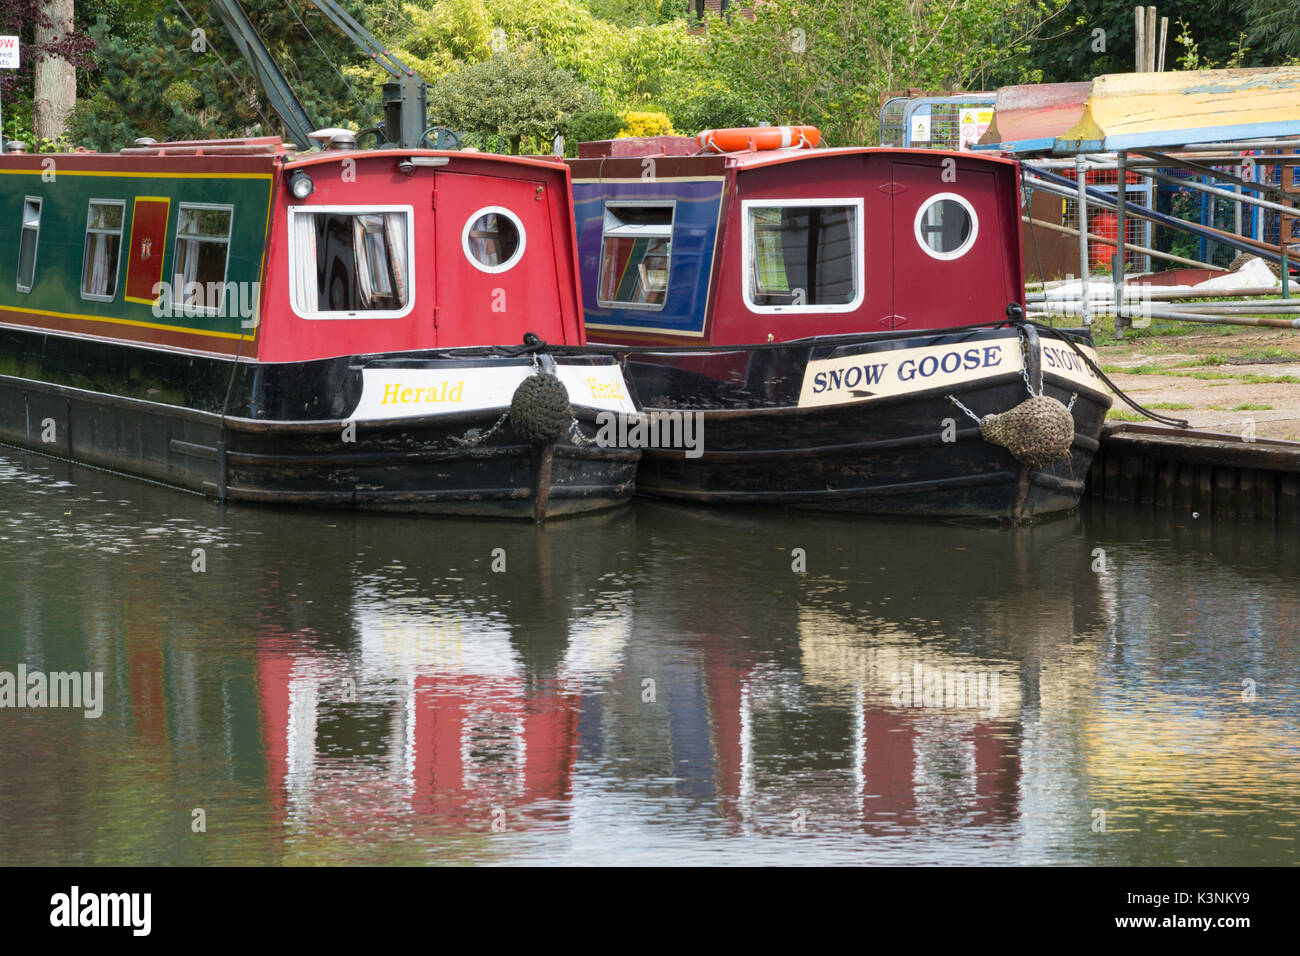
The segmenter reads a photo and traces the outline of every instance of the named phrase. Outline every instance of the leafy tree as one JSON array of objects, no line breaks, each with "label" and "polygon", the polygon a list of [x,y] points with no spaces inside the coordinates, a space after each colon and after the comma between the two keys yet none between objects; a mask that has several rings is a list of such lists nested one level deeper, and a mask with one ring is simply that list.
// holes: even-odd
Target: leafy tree
[{"label": "leafy tree", "polygon": [[700,41],[688,32],[684,18],[658,23],[641,23],[624,28],[596,16],[581,0],[531,0],[527,4],[512,0],[484,0],[493,22],[511,46],[531,43],[597,92],[607,107],[624,108],[653,105],[662,94],[672,77],[702,69]]},{"label": "leafy tree", "polygon": [[552,138],[566,126],[572,116],[595,106],[595,98],[586,86],[539,51],[527,47],[496,53],[484,61],[448,74],[431,87],[429,99],[433,115],[446,125],[487,138],[501,137],[511,153],[519,153],[525,144],[534,152],[548,151]]},{"label": "leafy tree", "polygon": [[[192,22],[171,5],[156,13],[147,34],[136,28],[122,30],[106,17],[89,28],[97,44],[93,80],[83,83],[86,97],[70,117],[70,128],[80,142],[101,149],[115,149],[143,135],[160,140],[255,135],[284,132],[249,67],[205,0],[185,0]],[[339,71],[369,67],[369,59],[304,0],[242,0],[242,6],[305,108],[318,126],[370,126],[379,109],[374,90],[348,83]],[[346,0],[345,5],[355,16],[363,12],[357,0]]]},{"label": "leafy tree", "polygon": [[402,6],[406,21],[396,53],[426,81],[431,82],[461,66],[472,65],[488,58],[492,54],[493,24],[483,0],[442,0],[425,9],[409,3]]},{"label": "leafy tree", "polygon": [[1295,63],[1300,57],[1300,6],[1293,0],[1238,0],[1236,7],[1244,16],[1247,39],[1257,50],[1259,56],[1266,56]]},{"label": "leafy tree", "polygon": [[755,17],[707,18],[704,76],[725,77],[729,89],[752,107],[763,106],[771,111],[765,119],[776,124],[807,123],[818,126],[830,144],[853,144],[873,141],[881,92],[912,86],[934,89],[975,88],[1031,79],[1022,66],[1030,43],[1063,8],[1067,0],[916,0],[901,4],[891,0],[771,0],[755,8]]},{"label": "leafy tree", "polygon": [[[74,69],[87,67],[93,40],[72,21],[72,29],[65,31],[60,24],[62,17],[73,10],[72,1],[55,5],[46,0],[6,0],[0,8],[0,33],[19,36],[22,49],[21,63],[18,70],[0,70],[0,94],[4,102],[6,139],[13,135],[34,145],[37,137],[58,136],[62,131],[62,116],[46,118],[46,129],[34,130],[33,103],[38,95],[36,74],[38,65],[62,61]],[[59,100],[75,95],[75,89],[58,90]],[[53,81],[53,74],[42,70],[46,83]]]},{"label": "leafy tree", "polygon": [[[1265,66],[1287,56],[1300,56],[1300,14],[1294,0],[1184,0],[1158,6],[1159,17],[1169,17],[1165,62],[1167,71],[1187,67],[1182,61],[1195,46],[1195,62],[1198,67],[1231,63],[1244,66]],[[1101,74],[1134,72],[1135,65],[1135,25],[1133,0],[1072,0],[1051,31],[1030,44],[1027,58],[1030,69],[1041,71],[1044,82],[1065,82],[1087,80]],[[1243,50],[1243,32],[1251,48]]]},{"label": "leafy tree", "polygon": [[739,92],[729,87],[723,78],[713,77],[690,77],[674,85],[664,96],[665,110],[671,118],[676,129],[688,134],[708,129],[756,126],[778,114],[778,109],[768,104],[755,91]]}]

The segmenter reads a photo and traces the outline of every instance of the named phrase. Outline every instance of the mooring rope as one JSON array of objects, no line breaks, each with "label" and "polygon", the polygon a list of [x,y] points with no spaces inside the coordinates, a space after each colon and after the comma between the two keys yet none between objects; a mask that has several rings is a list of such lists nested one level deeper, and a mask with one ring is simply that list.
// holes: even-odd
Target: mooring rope
[{"label": "mooring rope", "polygon": [[1118,396],[1137,412],[1156,422],[1178,428],[1190,428],[1189,421],[1162,415],[1144,407],[1113,383],[1097,364],[1082,351],[1071,337],[1065,334],[1060,330],[1034,322],[1028,322],[1041,332],[1066,342],[1099,378]]}]

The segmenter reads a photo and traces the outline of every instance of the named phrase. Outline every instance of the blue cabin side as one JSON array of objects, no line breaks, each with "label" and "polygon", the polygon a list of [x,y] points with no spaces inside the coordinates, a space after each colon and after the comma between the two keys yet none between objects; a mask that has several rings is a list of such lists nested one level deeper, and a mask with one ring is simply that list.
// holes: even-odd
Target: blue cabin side
[{"label": "blue cabin side", "polygon": [[585,320],[589,333],[612,331],[660,335],[704,337],[723,206],[725,178],[721,176],[635,180],[573,180],[574,204]]}]

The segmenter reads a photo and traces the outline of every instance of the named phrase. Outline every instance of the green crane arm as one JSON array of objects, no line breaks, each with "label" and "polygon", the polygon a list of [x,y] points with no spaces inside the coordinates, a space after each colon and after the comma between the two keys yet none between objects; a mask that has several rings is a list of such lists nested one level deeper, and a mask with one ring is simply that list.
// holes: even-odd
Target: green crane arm
[{"label": "green crane arm", "polygon": [[[310,0],[342,33],[390,75],[391,79],[383,88],[384,132],[391,145],[403,148],[416,148],[423,145],[427,127],[426,84],[415,72],[384,47],[335,0]],[[237,0],[211,0],[214,9],[267,94],[271,105],[284,122],[291,139],[303,150],[311,146],[310,134],[317,128],[269,53]]]},{"label": "green crane arm", "polygon": [[313,4],[360,49],[389,73],[393,79],[383,89],[384,131],[390,142],[403,148],[416,148],[423,145],[427,124],[426,84],[421,77],[383,46],[335,0],[310,0]]},{"label": "green crane arm", "polygon": [[309,136],[316,126],[269,53],[237,0],[211,0],[212,6],[268,96],[271,105],[284,122],[290,137],[300,148],[307,149],[312,145]]}]

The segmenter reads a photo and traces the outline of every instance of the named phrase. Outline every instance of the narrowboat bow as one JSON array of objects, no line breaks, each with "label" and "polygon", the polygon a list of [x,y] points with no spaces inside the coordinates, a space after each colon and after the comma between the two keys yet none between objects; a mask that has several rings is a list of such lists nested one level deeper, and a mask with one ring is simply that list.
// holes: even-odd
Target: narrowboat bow
[{"label": "narrowboat bow", "polygon": [[1077,504],[1111,399],[1096,369],[1087,330],[1039,330],[1023,320],[1018,166],[1008,161],[965,153],[879,148],[816,149],[781,147],[719,154],[716,130],[699,137],[586,143],[571,164],[588,335],[621,351],[635,399],[648,417],[698,415],[703,442],[688,452],[661,441],[644,447],[636,488],[642,493],[702,502],[782,504],[877,513],[1022,519],[1068,510]]},{"label": "narrowboat bow", "polygon": [[0,208],[11,226],[0,231],[0,258],[17,264],[17,282],[0,284],[0,442],[172,484],[223,499],[530,518],[582,512],[624,503],[631,494],[638,453],[596,443],[599,412],[636,412],[614,359],[565,348],[585,345],[575,264],[568,172],[560,163],[427,149],[322,149],[296,155],[276,138],[138,145],[118,154],[0,155]]}]

